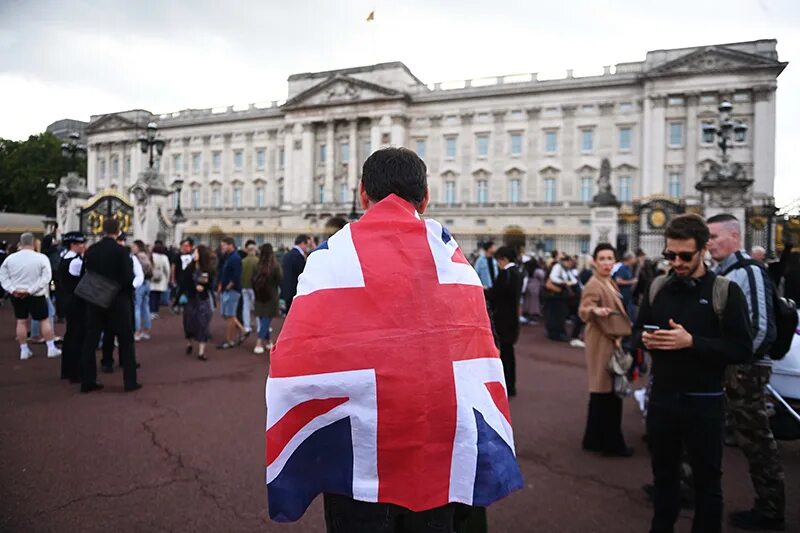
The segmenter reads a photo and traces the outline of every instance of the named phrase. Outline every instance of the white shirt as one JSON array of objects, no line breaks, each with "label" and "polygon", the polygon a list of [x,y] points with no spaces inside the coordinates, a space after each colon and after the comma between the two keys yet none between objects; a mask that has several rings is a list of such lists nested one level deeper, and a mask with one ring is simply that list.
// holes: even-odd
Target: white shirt
[{"label": "white shirt", "polygon": [[[83,262],[82,257],[78,257],[69,264],[68,272],[71,276],[76,277],[80,277]],[[72,251],[67,251],[63,256],[63,260],[68,260],[78,255]]]},{"label": "white shirt", "polygon": [[559,262],[552,267],[549,279],[554,283],[560,285],[573,285],[577,283],[577,278],[573,275],[571,271],[567,269]]},{"label": "white shirt", "polygon": [[24,291],[33,296],[46,296],[52,276],[51,266],[48,257],[31,249],[23,249],[8,256],[0,267],[0,285],[9,293]]},{"label": "white shirt", "polygon": [[133,285],[134,289],[138,289],[144,282],[144,273],[140,261],[132,253],[130,256],[132,261],[134,277],[132,285]]}]

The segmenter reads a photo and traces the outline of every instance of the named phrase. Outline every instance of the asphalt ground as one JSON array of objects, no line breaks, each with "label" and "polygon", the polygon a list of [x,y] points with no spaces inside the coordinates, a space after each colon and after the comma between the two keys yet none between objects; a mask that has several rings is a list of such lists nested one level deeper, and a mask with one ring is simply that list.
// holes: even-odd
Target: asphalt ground
[{"label": "asphalt ground", "polygon": [[[154,322],[152,340],[136,344],[142,390],[124,394],[121,371],[99,375],[106,389],[90,394],[78,394],[78,387],[59,380],[60,359],[46,359],[43,346],[34,346],[35,358],[20,362],[13,334],[13,318],[9,305],[0,310],[0,531],[7,532],[228,532],[249,531],[324,532],[321,498],[317,499],[298,523],[281,525],[268,520],[264,482],[264,385],[269,359],[252,354],[253,338],[240,348],[224,351],[209,348],[207,363],[185,354],[180,318],[162,310],[162,318]],[[525,326],[517,348],[518,394],[511,404],[517,454],[526,482],[525,488],[492,506],[488,512],[491,532],[642,532],[648,529],[652,509],[640,487],[651,481],[648,453],[642,440],[643,422],[634,399],[625,400],[624,434],[637,453],[629,459],[599,457],[580,450],[588,399],[583,350],[544,340],[542,326]],[[749,508],[753,498],[746,463],[739,449],[725,448],[723,486],[726,510]],[[789,531],[800,531],[800,441],[780,444],[786,475]],[[683,511],[676,530],[689,532],[691,512]],[[216,339],[222,338],[222,321],[217,315],[211,327]]]}]

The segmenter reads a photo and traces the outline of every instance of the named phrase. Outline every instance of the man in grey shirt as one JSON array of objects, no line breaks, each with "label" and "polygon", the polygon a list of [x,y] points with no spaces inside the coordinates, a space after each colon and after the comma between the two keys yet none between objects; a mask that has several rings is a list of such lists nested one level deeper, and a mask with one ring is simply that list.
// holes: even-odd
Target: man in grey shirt
[{"label": "man in grey shirt", "polygon": [[730,513],[730,521],[735,527],[748,530],[783,530],[785,526],[785,505],[784,476],[776,443],[770,428],[766,407],[766,386],[770,381],[772,366],[769,350],[776,337],[775,316],[773,306],[774,287],[766,270],[754,261],[743,249],[739,220],[731,214],[720,214],[707,219],[710,232],[709,251],[717,264],[716,273],[727,277],[741,287],[747,302],[753,327],[753,345],[754,363],[733,367],[726,388],[728,410],[733,420],[739,443],[748,461],[756,497],[754,509]]}]

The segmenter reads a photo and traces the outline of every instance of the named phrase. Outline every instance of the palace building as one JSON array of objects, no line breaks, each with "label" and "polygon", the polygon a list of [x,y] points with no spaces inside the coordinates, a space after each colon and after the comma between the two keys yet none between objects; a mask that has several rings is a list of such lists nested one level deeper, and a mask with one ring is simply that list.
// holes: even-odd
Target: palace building
[{"label": "palace building", "polygon": [[775,171],[776,79],[788,63],[779,62],[775,39],[755,41],[646,52],[645,60],[603,67],[602,75],[543,79],[532,73],[450,83],[425,84],[400,62],[293,75],[288,78],[288,100],[238,109],[189,109],[158,115],[141,109],[93,116],[86,130],[88,149],[88,192],[97,193],[111,189],[124,196],[149,162],[136,141],[153,121],[166,145],[157,165],[167,184],[182,179],[181,207],[187,219],[182,233],[207,241],[207,235],[229,234],[241,241],[249,238],[285,245],[299,232],[319,233],[328,217],[348,215],[362,164],[371,152],[385,146],[404,146],[418,153],[427,163],[431,202],[427,215],[437,218],[455,234],[467,252],[484,236],[499,236],[509,227],[520,227],[540,251],[556,247],[584,253],[589,245],[590,209],[602,160],[609,160],[612,190],[622,205],[622,213],[635,213],[635,206],[654,198],[703,207],[696,185],[708,165],[720,157],[713,134],[704,133],[702,124],[719,120],[718,104],[725,98],[733,104],[733,118],[747,124],[747,131],[736,133],[730,155],[754,181],[750,200],[754,206],[772,205]]}]

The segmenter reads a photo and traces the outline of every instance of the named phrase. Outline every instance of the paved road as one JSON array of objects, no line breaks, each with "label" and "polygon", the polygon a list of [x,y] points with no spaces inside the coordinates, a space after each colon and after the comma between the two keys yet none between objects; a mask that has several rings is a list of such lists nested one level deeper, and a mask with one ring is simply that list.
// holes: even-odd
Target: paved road
[{"label": "paved road", "polygon": [[[206,364],[184,354],[179,317],[168,316],[155,322],[153,340],[136,345],[143,389],[132,394],[123,394],[121,372],[100,376],[107,388],[98,393],[80,395],[76,386],[58,380],[59,360],[46,360],[41,346],[32,360],[18,361],[10,308],[0,309],[0,521],[0,531],[23,532],[248,531],[323,532],[319,498],[300,522],[290,525],[274,524],[267,519],[263,469],[264,385],[268,360],[243,348],[221,352],[212,349]],[[648,456],[641,441],[642,421],[632,400],[625,402],[624,430],[627,438],[637,449],[632,459],[604,459],[579,450],[587,399],[582,351],[544,340],[540,326],[526,327],[518,347],[519,396],[511,402],[518,456],[527,486],[488,510],[491,532],[646,532],[651,510],[639,487],[650,480]],[[726,448],[724,486],[726,509],[747,507],[752,496],[741,452]],[[800,531],[800,442],[781,444],[786,470],[791,531]],[[683,513],[678,531],[689,531],[689,513]],[[221,322],[215,317],[214,333],[221,338]]]}]

